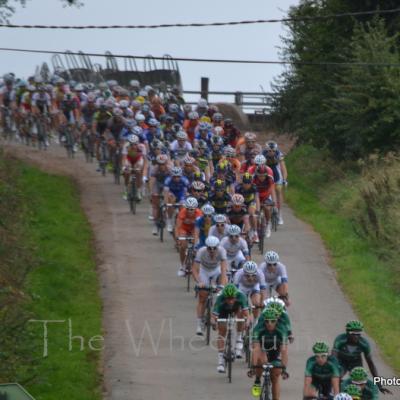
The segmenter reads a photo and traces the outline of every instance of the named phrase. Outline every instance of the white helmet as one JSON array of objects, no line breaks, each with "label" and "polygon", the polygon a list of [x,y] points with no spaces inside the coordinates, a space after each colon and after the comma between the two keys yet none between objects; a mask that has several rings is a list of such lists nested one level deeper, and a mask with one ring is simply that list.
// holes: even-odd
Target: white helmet
[{"label": "white helmet", "polygon": [[132,134],[128,136],[128,142],[131,144],[138,144],[139,142],[139,137],[133,134]]},{"label": "white helmet", "polygon": [[254,275],[257,274],[258,269],[257,264],[253,261],[246,261],[243,266],[243,269],[246,274]]},{"label": "white helmet", "polygon": [[188,136],[186,132],[182,130],[181,130],[177,132],[176,137],[178,139],[187,140]]},{"label": "white helmet", "polygon": [[119,102],[119,106],[122,108],[128,108],[129,106],[129,101],[127,100],[122,100]]},{"label": "white helmet", "polygon": [[265,300],[264,301],[264,305],[267,306],[273,303],[275,303],[279,304],[283,307],[285,307],[285,302],[279,298],[277,297],[271,297]]},{"label": "white helmet", "polygon": [[182,176],[182,168],[180,167],[176,166],[171,169],[171,175],[174,176]]},{"label": "white helmet", "polygon": [[241,229],[238,225],[234,225],[234,224],[229,226],[228,231],[229,236],[236,236],[240,235],[241,231]]},{"label": "white helmet", "polygon": [[263,155],[259,154],[257,155],[256,155],[254,159],[254,163],[257,165],[265,165],[266,161],[266,159]]},{"label": "white helmet", "polygon": [[135,119],[138,123],[146,121],[145,120],[145,116],[143,114],[139,113],[137,113],[135,117]]},{"label": "white helmet", "polygon": [[197,120],[199,118],[199,114],[195,111],[190,111],[188,115],[189,119],[193,120]]},{"label": "white helmet", "polygon": [[341,393],[337,394],[334,398],[334,400],[352,400],[352,396],[346,393]]},{"label": "white helmet", "polygon": [[210,236],[206,239],[205,244],[208,247],[218,247],[218,246],[220,242],[218,238],[214,236]]},{"label": "white helmet", "polygon": [[207,108],[208,106],[207,100],[206,100],[202,98],[198,101],[198,107],[203,108]]},{"label": "white helmet", "polygon": [[135,80],[131,80],[130,82],[130,86],[134,88],[139,88],[140,86],[140,85],[139,81]]},{"label": "white helmet", "polygon": [[196,198],[192,197],[188,197],[185,201],[185,205],[184,203],[185,208],[191,209],[195,209],[198,208],[198,202]]},{"label": "white helmet", "polygon": [[225,215],[221,214],[218,214],[214,216],[214,221],[217,223],[226,223],[226,219]]},{"label": "white helmet", "polygon": [[267,251],[265,254],[264,258],[267,263],[271,264],[278,263],[279,261],[279,254],[274,251]]},{"label": "white helmet", "polygon": [[204,215],[210,215],[214,214],[215,210],[213,206],[209,204],[205,204],[202,208],[203,209],[201,209]]}]

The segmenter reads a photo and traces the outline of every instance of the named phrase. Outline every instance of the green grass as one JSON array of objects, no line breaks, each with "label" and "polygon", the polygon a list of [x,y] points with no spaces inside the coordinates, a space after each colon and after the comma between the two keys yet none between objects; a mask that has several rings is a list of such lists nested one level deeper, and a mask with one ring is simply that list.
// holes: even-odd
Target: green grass
[{"label": "green grass", "polygon": [[[46,174],[34,168],[23,165],[19,181],[23,196],[29,199],[28,210],[28,233],[36,249],[36,254],[39,258],[39,265],[27,278],[28,291],[33,295],[33,300],[29,305],[29,311],[39,320],[65,320],[65,323],[50,323],[48,330],[48,356],[43,358],[43,324],[30,323],[30,330],[37,343],[36,349],[37,355],[36,380],[27,388],[37,400],[53,400],[62,397],[71,400],[93,400],[101,398],[100,391],[101,381],[99,371],[100,352],[88,349],[88,341],[91,337],[102,334],[101,325],[101,307],[98,290],[98,280],[95,270],[94,248],[92,234],[88,222],[81,209],[76,188],[68,178]],[[72,335],[85,337],[84,350],[80,351],[80,342],[73,340],[72,351],[69,350],[69,318],[72,322]],[[94,347],[100,347],[103,343],[97,342]]]},{"label": "green grass", "polygon": [[393,367],[396,372],[400,374],[400,315],[398,311],[400,306],[400,298],[391,284],[395,270],[391,264],[382,261],[374,250],[374,244],[356,234],[357,227],[351,218],[357,195],[357,183],[362,178],[354,172],[345,174],[320,153],[307,146],[302,146],[293,150],[287,157],[290,185],[286,193],[286,200],[298,217],[311,224],[321,236],[331,256],[331,263],[337,272],[338,281],[352,304],[357,315],[363,322],[369,335],[377,342],[386,361]]}]

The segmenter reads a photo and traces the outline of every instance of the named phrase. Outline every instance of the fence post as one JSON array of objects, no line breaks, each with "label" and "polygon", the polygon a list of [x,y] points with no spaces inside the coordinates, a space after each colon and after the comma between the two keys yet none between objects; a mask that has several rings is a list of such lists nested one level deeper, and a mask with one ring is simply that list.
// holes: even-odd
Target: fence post
[{"label": "fence post", "polygon": [[243,93],[238,91],[239,92],[235,92],[235,104],[238,106],[242,106],[243,104]]},{"label": "fence post", "polygon": [[201,77],[201,97],[208,101],[209,83],[209,78],[207,77]]}]

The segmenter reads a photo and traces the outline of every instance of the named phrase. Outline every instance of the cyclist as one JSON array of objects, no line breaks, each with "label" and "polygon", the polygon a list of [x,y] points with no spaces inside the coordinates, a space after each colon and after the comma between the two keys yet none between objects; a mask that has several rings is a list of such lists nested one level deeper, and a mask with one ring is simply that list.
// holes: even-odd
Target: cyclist
[{"label": "cyclist", "polygon": [[218,163],[215,168],[215,172],[214,173],[210,180],[210,183],[212,187],[214,185],[216,181],[220,180],[224,182],[226,187],[229,194],[233,194],[234,192],[235,175],[231,169],[230,168],[228,161],[226,159],[222,159]]},{"label": "cyclist", "polygon": [[249,233],[250,229],[249,216],[246,206],[244,204],[244,197],[240,194],[234,193],[236,194],[232,195],[231,202],[227,208],[226,214],[230,223],[230,224],[234,224],[240,227],[241,231],[244,235]]},{"label": "cyclist", "polygon": [[188,113],[188,118],[184,120],[183,125],[183,130],[187,132],[188,136],[190,142],[193,143],[195,138],[195,134],[197,127],[199,123],[199,116],[197,112],[196,111],[192,111]]},{"label": "cyclist", "polygon": [[285,265],[279,261],[279,255],[277,252],[270,250],[265,253],[264,258],[265,261],[259,265],[260,271],[264,274],[266,283],[266,290],[269,290],[269,293],[265,293],[266,298],[272,296],[272,290],[275,290],[278,294],[280,298],[284,301],[286,306],[289,306],[290,304],[288,292],[288,277]]},{"label": "cyclist", "polygon": [[181,161],[182,166],[183,176],[187,178],[191,184],[194,180],[195,172],[199,171],[198,167],[195,164],[195,159],[188,154],[186,154],[186,155]]},{"label": "cyclist", "polygon": [[211,139],[211,159],[213,168],[216,168],[217,165],[222,158],[223,156],[223,139],[217,135],[213,135]]},{"label": "cyclist", "polygon": [[164,189],[164,185],[166,178],[170,176],[170,167],[169,163],[168,156],[164,154],[159,154],[156,158],[156,165],[151,168],[150,179],[150,190],[151,196],[152,214],[154,222],[154,225],[152,233],[153,235],[157,235],[158,231],[157,224],[159,217],[160,198],[162,195]]},{"label": "cyclist", "polygon": [[202,181],[194,180],[190,186],[189,190],[189,194],[197,199],[198,202],[200,207],[203,207],[207,202],[208,204],[208,193],[207,193],[205,184]]},{"label": "cyclist", "polygon": [[230,225],[228,229],[228,236],[223,238],[220,244],[226,251],[227,255],[228,273],[232,275],[232,279],[236,270],[238,270],[245,261],[250,259],[248,246],[246,241],[241,237],[241,230],[239,226],[235,225]]},{"label": "cyclist", "polygon": [[204,316],[206,305],[207,295],[207,291],[201,289],[209,288],[209,285],[217,282],[221,285],[225,285],[227,281],[226,270],[227,272],[227,258],[225,249],[219,245],[220,243],[219,238],[210,235],[205,242],[205,246],[197,251],[192,270],[193,277],[197,284],[199,290],[198,295],[199,296],[196,310],[197,312],[197,324],[196,335],[203,335],[204,325]]},{"label": "cyclist", "polygon": [[197,167],[201,171],[204,176],[206,181],[209,181],[211,172],[210,172],[212,167],[211,164],[211,159],[209,151],[206,142],[202,140],[200,140],[197,144],[195,150],[192,152],[192,156],[195,158]]},{"label": "cyclist", "polygon": [[[341,334],[336,337],[332,351],[332,354],[337,357],[341,368],[341,377],[356,367],[360,367],[363,365],[362,360],[362,354],[363,354],[373,377],[379,376],[377,369],[372,359],[370,345],[367,339],[362,334],[364,328],[362,322],[355,320],[351,320],[346,325],[346,333]],[[388,390],[384,388],[378,383],[379,390],[385,394]]]},{"label": "cyclist", "polygon": [[[189,181],[184,177],[182,175],[182,169],[179,167],[173,167],[171,170],[171,176],[167,177],[164,183],[164,200],[165,204],[174,204],[182,202],[186,196],[189,185]],[[168,206],[167,211],[167,228],[168,232],[173,233],[173,226],[172,221],[174,210],[173,206]]]},{"label": "cyclist", "polygon": [[212,145],[211,140],[212,136],[211,128],[209,124],[204,122],[201,122],[197,127],[197,129],[195,137],[195,145],[197,144],[198,145],[200,141],[202,141],[206,143],[208,149],[211,149]]},{"label": "cyclist", "polygon": [[210,228],[209,235],[210,236],[214,236],[218,238],[220,240],[225,237],[228,236],[229,225],[226,221],[226,216],[222,214],[216,214],[214,217],[214,225]]},{"label": "cyclist", "polygon": [[257,264],[253,261],[246,261],[243,266],[235,275],[234,279],[234,283],[242,293],[243,293],[248,297],[250,297],[252,306],[254,306],[253,315],[255,319],[257,319],[262,305],[262,301],[261,290],[265,289],[265,281],[264,276],[258,269]]},{"label": "cyclist", "polygon": [[212,204],[218,214],[225,214],[227,207],[231,200],[231,196],[227,193],[226,188],[225,181],[219,179],[219,180],[215,181],[214,185],[212,186],[211,191],[209,198],[210,203]]},{"label": "cyclist", "polygon": [[213,207],[209,204],[205,204],[201,209],[203,215],[196,219],[195,230],[195,243],[196,249],[198,249],[205,246],[205,241],[209,234],[210,229],[212,225],[212,221],[213,215],[215,211]]},{"label": "cyclist", "polygon": [[286,370],[288,363],[288,340],[285,334],[277,327],[278,313],[270,307],[263,311],[264,323],[262,326],[258,324],[256,328],[254,328],[252,336],[252,358],[256,377],[252,389],[252,393],[254,397],[260,397],[262,388],[261,387],[262,366],[268,363],[274,365],[271,371],[272,393],[272,399],[279,400],[280,396],[280,374],[286,380],[289,376]]},{"label": "cyclist", "polygon": [[[212,312],[212,325],[218,327],[218,338],[217,342],[218,358],[218,362],[217,371],[221,373],[225,372],[224,352],[225,344],[225,340],[227,332],[227,324],[221,322],[217,323],[217,318],[226,319],[229,315],[233,315],[239,319],[245,319],[247,325],[249,322],[249,309],[246,295],[237,289],[235,285],[231,284],[227,284],[222,291],[220,295],[218,295]],[[243,330],[245,325],[242,321],[237,323],[236,346],[236,356],[241,356],[243,345]]]},{"label": "cyclist", "polygon": [[246,132],[244,136],[244,144],[240,145],[239,146],[237,150],[238,156],[239,154],[239,160],[242,161],[246,160],[251,159],[253,154],[259,154],[263,151],[262,150],[261,146],[257,143],[256,142],[257,137],[255,133],[250,132]]},{"label": "cyclist", "polygon": [[128,195],[128,188],[130,176],[133,172],[136,176],[137,194],[137,199],[139,202],[142,198],[141,192],[142,182],[142,176],[146,163],[146,149],[144,145],[139,142],[139,137],[135,135],[130,135],[127,141],[124,145],[121,152],[122,158],[123,173],[125,185],[125,190],[122,197],[126,200]]},{"label": "cyclist", "polygon": [[266,159],[266,164],[272,169],[273,173],[274,180],[276,187],[277,201],[277,205],[279,212],[278,218],[278,222],[281,226],[283,222],[281,207],[283,202],[283,198],[282,185],[287,185],[287,171],[284,159],[283,153],[279,150],[276,142],[272,141],[268,141],[263,152]]},{"label": "cyclist", "polygon": [[[342,391],[346,391],[347,387],[352,384],[358,386],[361,392],[361,400],[378,400],[379,396],[379,390],[378,386],[374,384],[372,380],[368,378],[368,375],[366,371],[363,367],[355,367],[350,373],[350,377],[342,381],[341,387]],[[389,390],[388,393],[392,393]]]},{"label": "cyclist", "polygon": [[307,360],[305,371],[304,388],[303,394],[305,399],[316,399],[320,393],[328,399],[332,392],[334,396],[339,393],[339,383],[340,377],[339,366],[337,360],[334,356],[329,356],[329,346],[323,342],[316,342],[312,348],[314,355]]},{"label": "cyclist", "polygon": [[257,227],[256,214],[256,210],[260,208],[259,204],[256,203],[259,202],[259,198],[257,195],[257,189],[253,182],[253,176],[247,172],[243,174],[242,183],[238,184],[235,189],[235,193],[242,195],[244,199],[244,204],[247,208],[248,213],[249,217],[250,231],[250,238],[253,242],[258,243]]},{"label": "cyclist", "polygon": [[175,230],[175,236],[178,245],[180,258],[180,263],[178,271],[178,276],[182,277],[186,275],[184,264],[187,246],[187,238],[191,237],[194,238],[195,225],[196,219],[202,216],[202,212],[198,207],[198,201],[193,197],[187,197],[184,203],[184,207],[180,209],[180,210],[177,216]]},{"label": "cyclist", "polygon": [[260,205],[260,209],[257,209],[257,213],[263,210],[266,222],[266,236],[268,239],[271,235],[271,214],[270,210],[271,206],[275,209],[276,201],[276,196],[274,183],[273,178],[269,175],[267,166],[261,165],[256,168],[254,177],[253,182],[255,185],[257,190],[258,204]]},{"label": "cyclist", "polygon": [[241,136],[240,130],[236,128],[233,123],[232,119],[226,118],[224,121],[224,142],[228,145],[233,146],[231,147],[236,148],[238,140]]},{"label": "cyclist", "polygon": [[171,143],[170,147],[171,157],[175,162],[176,165],[179,166],[181,161],[185,158],[185,156],[191,153],[193,149],[191,144],[188,140],[188,138],[187,133],[182,130],[181,130],[176,133],[176,140]]}]

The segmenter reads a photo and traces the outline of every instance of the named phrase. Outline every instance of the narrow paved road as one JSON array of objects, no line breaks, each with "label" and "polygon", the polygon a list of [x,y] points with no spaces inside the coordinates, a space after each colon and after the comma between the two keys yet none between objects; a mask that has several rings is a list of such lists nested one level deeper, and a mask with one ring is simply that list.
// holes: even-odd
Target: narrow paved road
[{"label": "narrow paved road", "polygon": [[[104,311],[103,325],[105,333],[104,374],[105,398],[115,400],[146,400],[156,398],[163,400],[173,400],[189,397],[196,400],[229,398],[233,400],[250,398],[250,387],[252,382],[245,374],[244,361],[235,362],[233,384],[228,384],[225,376],[216,373],[216,354],[214,350],[205,347],[203,341],[194,335],[195,325],[195,301],[192,293],[186,293],[183,280],[176,277],[177,257],[170,238],[163,244],[151,234],[147,205],[141,205],[135,217],[128,212],[128,204],[120,197],[121,188],[113,184],[110,176],[103,178],[96,173],[94,165],[86,164],[81,157],[73,161],[66,159],[64,151],[57,147],[46,155],[23,147],[13,147],[12,151],[21,158],[35,163],[47,171],[68,174],[74,177],[80,185],[83,207],[94,229],[100,262],[99,270]],[[289,365],[290,379],[282,385],[282,400],[296,400],[301,398],[304,366],[313,344],[317,339],[332,342],[335,336],[342,331],[347,320],[356,317],[341,291],[329,266],[327,253],[319,237],[310,227],[294,217],[290,209],[285,209],[285,225],[272,238],[268,247],[279,252],[282,260],[288,267],[291,297],[293,301],[290,311],[296,338],[289,351]],[[394,373],[384,365],[374,345],[374,355],[381,375],[392,377]],[[400,398],[397,391],[393,399]]]}]

